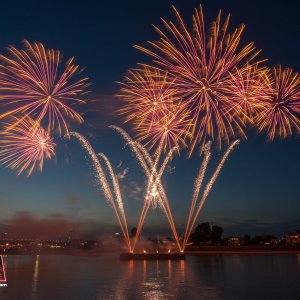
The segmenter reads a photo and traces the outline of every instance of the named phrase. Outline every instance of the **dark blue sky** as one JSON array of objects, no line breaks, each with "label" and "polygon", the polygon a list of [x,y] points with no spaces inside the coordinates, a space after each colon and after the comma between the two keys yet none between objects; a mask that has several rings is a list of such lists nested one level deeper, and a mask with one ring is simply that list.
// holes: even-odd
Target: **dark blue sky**
[{"label": "dark blue sky", "polygon": [[[146,63],[149,59],[133,48],[133,44],[142,44],[157,37],[150,24],[160,24],[160,17],[174,19],[171,6],[174,4],[182,14],[186,23],[190,22],[193,9],[200,5],[199,1],[88,1],[7,1],[1,4],[0,19],[0,52],[5,53],[5,47],[11,44],[19,46],[22,39],[43,42],[46,46],[62,50],[66,58],[75,55],[77,63],[86,68],[85,73],[91,79],[91,100],[86,109],[86,125],[78,130],[82,133],[91,136],[91,142],[97,152],[104,151],[113,162],[114,168],[122,160],[124,168],[129,168],[128,176],[122,181],[124,199],[130,226],[134,226],[138,218],[138,214],[142,201],[140,190],[144,186],[143,174],[135,160],[116,133],[106,127],[112,123],[120,124],[120,120],[112,113],[118,102],[112,95],[118,90],[115,81],[119,81],[128,68],[142,61]],[[230,157],[216,183],[200,216],[199,221],[209,221],[218,223],[225,228],[225,234],[264,233],[280,234],[300,228],[299,174],[300,160],[300,140],[295,137],[284,141],[266,143],[263,137],[250,132],[248,141],[243,143]],[[104,225],[112,225],[116,224],[112,211],[95,185],[84,154],[77,143],[73,141],[69,143],[57,140],[58,146],[56,159],[47,163],[42,174],[36,173],[29,178],[24,176],[16,177],[14,173],[4,168],[0,170],[1,193],[0,198],[1,203],[0,222],[4,224],[20,211],[29,211],[39,218],[47,218],[52,214],[60,213],[63,217],[91,228],[101,231]],[[269,58],[268,65],[275,65],[279,63],[300,70],[300,44],[299,40],[300,22],[298,17],[299,5],[294,1],[275,2],[271,1],[202,1],[206,21],[212,21],[220,7],[224,13],[232,12],[231,27],[245,22],[244,43],[254,41],[257,47],[263,50],[262,57]],[[176,222],[180,231],[185,222],[193,187],[193,181],[201,160],[196,154],[188,161],[184,153],[179,158],[175,158],[171,165],[176,167],[175,173],[164,175],[164,181]],[[166,222],[159,211],[151,211],[144,227],[150,229],[154,220],[158,227],[167,227]],[[220,154],[215,151],[214,160],[220,159]]]}]

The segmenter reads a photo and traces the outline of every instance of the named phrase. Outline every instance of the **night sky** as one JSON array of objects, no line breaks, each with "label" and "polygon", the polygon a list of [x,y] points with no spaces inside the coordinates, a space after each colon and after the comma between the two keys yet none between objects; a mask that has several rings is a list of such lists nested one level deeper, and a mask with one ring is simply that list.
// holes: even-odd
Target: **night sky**
[{"label": "night sky", "polygon": [[[195,7],[199,7],[200,1],[171,1],[167,0],[137,1],[6,1],[1,3],[0,18],[0,51],[6,54],[6,45],[20,46],[23,39],[44,43],[48,47],[62,50],[66,59],[74,55],[92,83],[88,104],[83,108],[86,124],[72,127],[87,136],[97,152],[104,152],[111,160],[116,171],[121,173],[128,168],[128,173],[121,183],[129,227],[136,225],[141,207],[145,182],[142,170],[120,137],[106,126],[112,124],[121,125],[121,121],[113,111],[120,105],[114,95],[118,89],[116,81],[121,80],[127,69],[139,62],[150,62],[150,58],[133,49],[134,44],[145,45],[147,40],[155,40],[157,36],[150,24],[161,24],[160,17],[174,20],[172,5],[177,7],[187,24],[191,24],[191,16]],[[236,234],[260,234],[269,233],[277,235],[300,228],[299,174],[300,160],[300,141],[297,137],[267,143],[264,136],[250,131],[247,139],[232,154],[221,173],[200,215],[199,220],[216,223],[224,227],[225,235]],[[117,229],[113,212],[96,185],[89,164],[79,144],[73,140],[69,142],[57,138],[57,155],[55,159],[46,163],[42,174],[35,172],[29,179],[24,175],[17,177],[15,173],[2,167],[0,171],[1,192],[0,197],[0,234],[6,226],[21,218],[35,221],[63,219],[79,227],[84,234],[93,233],[96,237],[101,233]],[[254,41],[258,49],[262,49],[261,58],[268,58],[267,65],[272,66],[280,63],[299,71],[300,36],[299,5],[294,1],[210,1],[202,1],[206,22],[214,20],[219,8],[225,13],[231,13],[231,27],[246,23],[242,44]],[[188,161],[184,151],[180,157],[175,157],[168,169],[173,171],[165,174],[163,179],[179,232],[183,230],[191,198],[194,178],[202,160],[196,153]],[[167,223],[160,210],[150,211],[145,224],[145,229],[154,233],[169,232]],[[220,153],[215,149],[211,167],[220,159]]]}]

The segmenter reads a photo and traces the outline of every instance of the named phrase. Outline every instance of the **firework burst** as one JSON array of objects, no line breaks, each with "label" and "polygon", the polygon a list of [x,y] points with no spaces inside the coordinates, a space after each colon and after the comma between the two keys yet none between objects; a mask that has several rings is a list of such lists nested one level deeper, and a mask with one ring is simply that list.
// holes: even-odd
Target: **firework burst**
[{"label": "firework burst", "polygon": [[243,25],[236,29],[232,33],[228,33],[229,15],[222,24],[221,11],[208,30],[205,26],[203,13],[201,5],[199,10],[195,10],[193,17],[193,33],[190,34],[179,13],[174,9],[179,25],[163,20],[165,30],[154,27],[160,36],[160,40],[150,43],[150,49],[136,45],[136,48],[149,55],[154,59],[153,64],[158,68],[166,71],[168,75],[168,81],[174,82],[176,87],[176,95],[190,108],[189,120],[192,137],[189,150],[190,155],[198,143],[201,151],[207,140],[215,140],[220,146],[224,143],[229,144],[232,137],[237,136],[245,137],[244,130],[244,118],[241,117],[241,113],[236,110],[242,106],[236,106],[233,100],[227,95],[230,73],[234,74],[234,70],[238,67],[242,67],[253,60],[258,53],[252,43],[240,48],[240,40],[245,26]]},{"label": "firework burst", "polygon": [[137,133],[137,139],[143,142],[151,148],[159,144],[161,139],[164,139],[164,150],[170,149],[174,146],[186,146],[185,140],[189,135],[189,120],[188,118],[189,114],[186,106],[179,98],[175,96],[176,85],[173,81],[169,81],[168,77],[166,73],[150,67],[144,66],[140,69],[130,70],[121,85],[122,86],[119,95],[124,104],[118,112],[125,117],[125,122],[130,122]]},{"label": "firework burst", "polygon": [[[26,117],[9,131],[6,130],[0,140],[0,162],[10,168],[18,170],[16,174],[20,175],[23,171],[27,170],[27,175],[30,176],[33,171],[37,166],[41,172],[43,167],[44,159],[51,159],[55,154],[55,144],[49,134],[31,118]],[[7,127],[12,126],[9,123]]]},{"label": "firework burst", "polygon": [[232,115],[238,114],[238,118],[243,121],[243,123],[245,126],[249,124],[253,125],[254,119],[257,114],[264,106],[265,100],[266,102],[269,98],[272,90],[270,84],[269,69],[262,67],[258,67],[258,65],[246,65],[245,67],[240,69],[236,68],[230,76],[226,84],[227,88],[228,88],[226,92],[228,97],[232,103]]},{"label": "firework burst", "polygon": [[152,68],[145,67],[140,69],[134,69],[130,70],[121,83],[121,89],[118,96],[123,100],[123,106],[119,111],[120,115],[124,115],[126,122],[134,121],[137,127],[138,127],[147,121],[144,120],[150,120],[149,128],[152,124],[151,120],[155,121],[167,109],[168,105],[173,103],[174,86],[173,82],[168,82],[166,74]]},{"label": "firework burst", "polygon": [[86,103],[82,98],[88,85],[87,78],[73,80],[73,78],[80,73],[79,66],[74,64],[73,58],[69,59],[63,67],[61,64],[62,54],[58,51],[51,49],[47,49],[40,43],[30,43],[24,40],[24,48],[20,50],[12,46],[8,47],[9,56],[0,55],[0,81],[1,101],[5,103],[10,108],[7,112],[0,115],[0,119],[11,115],[19,117],[10,129],[17,125],[20,120],[26,115],[40,123],[44,121],[49,132],[56,128],[60,135],[64,132],[68,133],[68,125],[65,117],[70,118],[82,123],[84,118],[70,106],[77,104]]},{"label": "firework burst", "polygon": [[175,104],[170,104],[168,108],[164,110],[160,117],[159,117],[154,120],[152,119],[152,124],[150,128],[147,122],[146,122],[137,129],[138,133],[137,135],[137,139],[142,142],[151,149],[153,146],[158,145],[161,140],[164,140],[163,146],[163,150],[171,149],[174,146],[179,150],[180,147],[186,146],[185,138],[191,135],[188,130],[188,113],[185,108]]},{"label": "firework burst", "polygon": [[300,77],[299,73],[293,71],[289,68],[283,69],[280,65],[272,70],[270,86],[271,88],[271,92],[268,99],[262,103],[264,104],[257,115],[256,114],[255,123],[259,131],[263,131],[267,133],[267,138],[272,141],[277,136],[281,138],[285,138],[294,134],[300,132],[300,123],[299,119],[300,113]]}]

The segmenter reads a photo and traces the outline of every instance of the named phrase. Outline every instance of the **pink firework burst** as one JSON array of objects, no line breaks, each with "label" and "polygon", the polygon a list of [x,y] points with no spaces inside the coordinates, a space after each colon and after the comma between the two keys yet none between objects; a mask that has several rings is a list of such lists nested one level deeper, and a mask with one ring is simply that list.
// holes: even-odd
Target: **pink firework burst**
[{"label": "pink firework burst", "polygon": [[17,117],[12,127],[16,126],[21,119],[26,115],[40,123],[45,122],[48,131],[57,130],[61,136],[63,131],[68,133],[68,126],[66,118],[70,118],[82,123],[84,118],[72,107],[76,104],[82,104],[86,102],[82,98],[85,93],[85,90],[88,85],[87,78],[73,79],[81,72],[78,65],[74,64],[74,58],[69,59],[63,66],[61,62],[62,58],[61,52],[51,49],[46,49],[42,43],[31,43],[25,40],[23,49],[18,49],[12,46],[8,47],[8,56],[0,55],[0,82],[1,102],[4,102],[8,110],[0,115],[0,119],[11,115]]},{"label": "pink firework burst", "polygon": [[[3,131],[0,142],[0,162],[4,165],[12,169],[16,169],[18,175],[27,169],[27,175],[30,176],[33,171],[37,166],[41,172],[43,167],[44,159],[51,159],[55,154],[55,144],[49,133],[40,126],[35,121],[28,117],[26,117],[19,121],[17,125],[12,127],[9,131]],[[11,128],[11,123],[6,126]]]},{"label": "pink firework burst", "polygon": [[298,134],[300,131],[300,123],[299,119],[300,115],[300,77],[299,73],[295,72],[290,68],[283,69],[280,65],[272,70],[270,77],[270,85],[271,91],[269,97],[263,104],[264,104],[255,117],[255,123],[259,131],[263,131],[267,133],[267,138],[272,141],[277,136],[281,138],[285,138],[294,134]]}]

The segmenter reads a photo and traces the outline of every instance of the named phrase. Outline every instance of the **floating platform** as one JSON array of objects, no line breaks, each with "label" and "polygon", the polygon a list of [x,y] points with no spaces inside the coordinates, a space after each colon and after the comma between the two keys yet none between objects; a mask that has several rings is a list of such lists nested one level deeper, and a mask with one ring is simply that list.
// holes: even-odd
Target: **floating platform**
[{"label": "floating platform", "polygon": [[183,253],[121,253],[120,256],[120,260],[126,261],[129,260],[184,260],[185,258],[185,254]]}]

